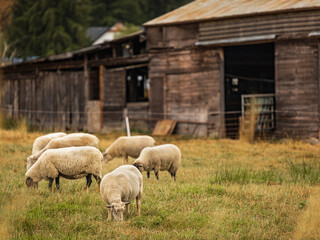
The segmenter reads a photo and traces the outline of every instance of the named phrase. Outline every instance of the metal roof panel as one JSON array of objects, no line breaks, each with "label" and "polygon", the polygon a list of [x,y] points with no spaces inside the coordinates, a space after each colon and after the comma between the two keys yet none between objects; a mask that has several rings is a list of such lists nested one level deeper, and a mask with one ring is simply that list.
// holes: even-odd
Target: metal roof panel
[{"label": "metal roof panel", "polygon": [[144,26],[162,25],[173,24],[178,24],[190,22],[197,22],[217,19],[226,18],[230,18],[240,16],[262,14],[266,14],[276,12],[296,11],[306,9],[313,9],[320,8],[320,0],[196,0],[179,8],[161,16],[145,23]]}]

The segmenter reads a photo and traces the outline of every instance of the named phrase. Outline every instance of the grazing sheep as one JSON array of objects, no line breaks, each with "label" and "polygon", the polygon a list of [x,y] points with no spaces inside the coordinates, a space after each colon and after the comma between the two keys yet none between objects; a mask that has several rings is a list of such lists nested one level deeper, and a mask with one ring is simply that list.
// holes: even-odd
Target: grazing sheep
[{"label": "grazing sheep", "polygon": [[38,182],[43,179],[49,181],[49,188],[52,189],[52,183],[55,178],[57,190],[59,188],[59,176],[69,179],[76,179],[81,178],[86,176],[87,182],[86,186],[89,188],[92,182],[91,175],[93,175],[100,186],[102,174],[102,161],[103,157],[101,152],[97,148],[88,146],[82,147],[72,147],[56,149],[50,149],[43,153],[38,160],[25,174],[27,178],[26,181],[26,186],[37,188],[38,186]]},{"label": "grazing sheep", "polygon": [[156,176],[159,181],[158,171],[168,171],[171,175],[175,182],[176,180],[176,173],[180,165],[181,161],[181,153],[178,147],[172,144],[165,144],[153,147],[148,147],[143,149],[139,157],[134,161],[133,165],[141,171],[143,170],[147,171],[147,177],[150,178],[150,171],[154,170]]},{"label": "grazing sheep", "polygon": [[131,165],[122,165],[110,173],[106,174],[103,178],[100,185],[100,191],[102,199],[107,203],[108,213],[108,220],[111,220],[112,214],[115,220],[122,221],[123,217],[124,205],[128,214],[129,210],[129,205],[134,198],[136,198],[137,211],[139,216],[140,216],[141,199],[143,190],[143,179],[142,175],[138,169]]},{"label": "grazing sheep", "polygon": [[146,147],[151,147],[155,145],[155,141],[152,137],[148,136],[135,136],[127,137],[121,136],[123,137],[120,137],[115,141],[108,147],[103,155],[104,156],[104,160],[106,163],[112,160],[113,158],[118,157],[123,157],[124,159],[124,164],[128,163],[128,156],[135,158],[139,157],[140,154],[142,150]]},{"label": "grazing sheep", "polygon": [[31,167],[44,152],[49,149],[53,149],[69,147],[76,146],[88,146],[97,147],[99,140],[97,137],[91,134],[83,133],[72,133],[74,134],[69,134],[63,137],[53,139],[40,151],[32,155],[27,158],[27,170]]},{"label": "grazing sheep", "polygon": [[52,139],[62,137],[67,135],[66,133],[60,132],[56,132],[58,133],[53,133],[44,135],[37,138],[35,140],[33,144],[32,154],[34,154],[38,152],[44,148]]}]

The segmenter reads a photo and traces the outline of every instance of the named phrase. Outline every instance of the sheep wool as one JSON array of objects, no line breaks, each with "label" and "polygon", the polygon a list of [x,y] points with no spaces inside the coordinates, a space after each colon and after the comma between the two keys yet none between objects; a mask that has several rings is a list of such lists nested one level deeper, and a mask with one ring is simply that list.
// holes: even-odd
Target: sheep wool
[{"label": "sheep wool", "polygon": [[136,199],[136,202],[138,215],[140,215],[141,200],[143,189],[143,179],[142,175],[139,170],[135,167],[131,165],[122,165],[110,173],[106,174],[103,178],[100,185],[100,191],[102,199],[107,203],[108,213],[108,220],[112,220],[111,219],[112,214],[116,220],[123,220],[123,216],[124,206],[126,206],[127,213],[129,210],[128,205],[132,200]]},{"label": "sheep wool", "polygon": [[[26,182],[28,186],[33,185],[44,179],[48,181],[49,179],[49,187],[51,188],[52,183],[53,179],[57,179],[61,176],[68,179],[76,179],[81,178],[87,176],[87,187],[89,187],[91,183],[91,174],[95,177],[99,184],[102,176],[102,161],[103,157],[101,152],[97,148],[88,146],[83,147],[73,147],[54,149],[50,149],[43,153],[38,160],[26,173],[27,180]],[[56,182],[58,188],[59,183]],[[28,184],[28,180],[30,184]]]},{"label": "sheep wool", "polygon": [[67,135],[66,133],[60,132],[56,132],[58,133],[53,133],[44,135],[37,138],[35,140],[33,144],[32,154],[34,154],[38,152],[44,148],[52,139],[62,137]]},{"label": "sheep wool", "polygon": [[53,139],[40,151],[28,157],[27,162],[27,169],[29,169],[46,150],[51,149],[63,148],[75,146],[88,146],[97,147],[99,142],[99,139],[95,136],[91,134],[83,133],[72,133],[74,134],[69,134],[63,137]]},{"label": "sheep wool", "polygon": [[142,150],[146,147],[151,147],[155,145],[155,141],[152,137],[144,135],[140,136],[136,136],[126,137],[124,136],[120,137],[113,142],[106,150],[104,154],[104,161],[107,162],[111,161],[113,158],[118,157],[123,157],[124,159],[124,163],[128,163],[128,156],[135,158],[139,157],[140,154]]},{"label": "sheep wool", "polygon": [[153,147],[148,147],[143,149],[139,157],[134,161],[133,165],[137,167],[139,170],[143,170],[147,171],[148,179],[150,176],[150,171],[154,170],[156,176],[159,180],[158,171],[168,171],[171,175],[174,180],[176,180],[176,173],[181,163],[181,154],[180,149],[176,146],[172,144],[166,144]]}]

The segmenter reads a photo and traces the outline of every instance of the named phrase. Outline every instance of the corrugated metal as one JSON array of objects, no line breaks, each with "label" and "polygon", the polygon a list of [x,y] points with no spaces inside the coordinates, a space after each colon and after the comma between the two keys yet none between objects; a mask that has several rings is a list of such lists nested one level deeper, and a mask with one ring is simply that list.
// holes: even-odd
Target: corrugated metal
[{"label": "corrugated metal", "polygon": [[198,45],[204,45],[204,43],[218,44],[230,42],[230,39],[252,39],[253,37],[274,35],[275,36],[279,35],[302,34],[308,35],[310,33],[316,32],[320,31],[320,10],[311,10],[313,11],[308,11],[289,13],[281,13],[270,15],[245,17],[237,19],[227,19],[208,22],[200,23]]},{"label": "corrugated metal", "polygon": [[247,15],[254,15],[266,13],[280,12],[295,11],[301,9],[316,9],[320,8],[320,0],[197,0],[150,21],[144,24],[146,26],[161,25],[191,22],[196,22],[224,18],[229,18]]}]

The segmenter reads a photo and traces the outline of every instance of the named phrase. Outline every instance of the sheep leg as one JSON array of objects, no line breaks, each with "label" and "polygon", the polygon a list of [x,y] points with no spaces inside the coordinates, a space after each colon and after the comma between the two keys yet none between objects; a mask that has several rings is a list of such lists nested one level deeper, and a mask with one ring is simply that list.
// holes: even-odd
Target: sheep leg
[{"label": "sheep leg", "polygon": [[106,220],[111,220],[112,215],[111,208],[108,208],[108,219]]},{"label": "sheep leg", "polygon": [[91,175],[92,174],[88,174],[86,177],[87,182],[86,186],[87,190],[90,186],[92,182]]},{"label": "sheep leg", "polygon": [[172,172],[174,173],[171,173],[171,176],[174,181],[176,181],[176,172]]},{"label": "sheep leg", "polygon": [[148,170],[147,174],[147,178],[150,178],[150,172]]},{"label": "sheep leg", "polygon": [[54,178],[53,180],[53,178],[49,178],[49,185],[48,186],[51,191],[52,191],[52,186]]},{"label": "sheep leg", "polygon": [[126,207],[126,213],[129,214],[129,204],[127,204]]},{"label": "sheep leg", "polygon": [[101,179],[99,176],[93,175],[98,184],[97,189],[98,193],[100,191],[100,187]]},{"label": "sheep leg", "polygon": [[155,171],[155,175],[157,179],[158,181],[159,179],[159,171]]},{"label": "sheep leg", "polygon": [[59,181],[59,176],[55,178],[56,186],[57,190],[61,189],[60,188]]},{"label": "sheep leg", "polygon": [[125,156],[123,162],[124,160],[124,164],[128,164],[128,155]]},{"label": "sheep leg", "polygon": [[100,186],[101,180],[101,178],[99,176],[93,175],[99,186]]},{"label": "sheep leg", "polygon": [[140,197],[141,199],[140,195],[140,193],[136,198],[137,211],[138,215],[139,216],[140,216],[140,212],[141,202]]}]

